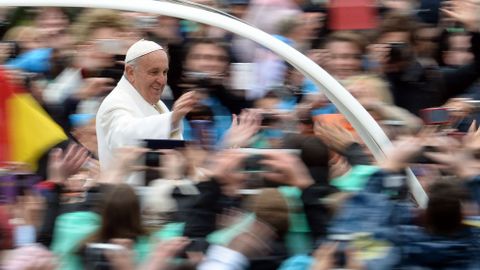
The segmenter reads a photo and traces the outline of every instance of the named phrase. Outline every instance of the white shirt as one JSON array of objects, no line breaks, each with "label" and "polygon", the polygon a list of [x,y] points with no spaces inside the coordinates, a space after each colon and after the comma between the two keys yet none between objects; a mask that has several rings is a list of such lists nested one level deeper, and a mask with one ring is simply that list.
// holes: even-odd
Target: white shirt
[{"label": "white shirt", "polygon": [[228,248],[221,246],[217,245],[213,245],[208,248],[204,259],[197,268],[199,270],[208,270],[212,269],[219,270],[240,270],[247,269],[249,265],[248,259],[242,254],[238,252]]},{"label": "white shirt", "polygon": [[110,168],[113,161],[115,150],[120,147],[139,145],[140,140],[145,139],[170,139],[173,132],[171,122],[171,113],[161,100],[156,105],[163,113],[156,110],[153,105],[148,103],[130,83],[127,79],[123,76],[111,93],[104,99],[98,111],[96,118],[96,128],[98,144],[98,151],[101,170],[105,170]]}]

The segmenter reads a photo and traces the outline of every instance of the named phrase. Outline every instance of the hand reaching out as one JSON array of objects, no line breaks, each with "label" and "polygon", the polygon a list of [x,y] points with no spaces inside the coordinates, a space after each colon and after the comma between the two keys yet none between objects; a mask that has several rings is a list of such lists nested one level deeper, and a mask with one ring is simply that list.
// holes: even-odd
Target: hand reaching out
[{"label": "hand reaching out", "polygon": [[107,170],[103,170],[99,182],[108,183],[116,183],[122,179],[130,173],[134,171],[141,170],[145,169],[145,166],[141,165],[135,164],[140,158],[140,157],[150,150],[146,148],[132,147],[123,147],[117,149],[115,154],[116,162],[114,162],[112,167]]},{"label": "hand reaching out", "polygon": [[449,17],[463,24],[469,31],[476,32],[480,31],[480,0],[453,0],[453,1],[445,1],[441,10],[442,12]]},{"label": "hand reaching out", "polygon": [[356,141],[352,134],[347,130],[339,125],[322,125],[321,123],[317,122],[314,129],[316,135],[328,146],[335,151],[343,154],[347,147],[356,142]]},{"label": "hand reaching out", "polygon": [[198,98],[196,93],[195,91],[191,91],[184,94],[174,103],[172,111],[172,115],[171,122],[173,127],[177,127],[182,119],[182,118],[186,116],[188,112],[190,112],[193,108],[198,102]]},{"label": "hand reaching out", "polygon": [[295,186],[301,189],[305,189],[314,183],[314,181],[311,176],[305,164],[301,161],[299,157],[290,154],[279,152],[271,153],[265,153],[264,155],[265,159],[261,161],[261,164],[270,168],[271,172],[264,173],[264,177],[272,181],[283,184],[288,185]]},{"label": "hand reaching out", "polygon": [[59,183],[63,182],[70,176],[78,172],[78,171],[85,163],[89,159],[88,152],[85,148],[77,144],[70,144],[65,152],[62,149],[58,148],[52,150],[49,156],[48,167],[48,178],[53,181]]},{"label": "hand reaching out", "polygon": [[243,147],[247,146],[250,139],[259,131],[261,124],[261,116],[257,111],[253,110],[245,110],[238,116],[234,114],[232,117],[232,123],[230,128],[225,136],[223,141],[223,145],[227,148],[232,147]]}]

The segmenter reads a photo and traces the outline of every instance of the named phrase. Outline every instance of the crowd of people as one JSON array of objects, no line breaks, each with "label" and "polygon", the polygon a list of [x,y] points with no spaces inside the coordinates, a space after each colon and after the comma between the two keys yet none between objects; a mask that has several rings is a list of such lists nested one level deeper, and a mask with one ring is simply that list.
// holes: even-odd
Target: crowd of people
[{"label": "crowd of people", "polygon": [[[337,79],[377,121],[393,143],[382,159],[376,160],[352,127],[318,86],[270,50],[218,28],[172,17],[112,10],[67,8],[7,8],[1,9],[0,78],[30,94],[69,137],[41,153],[35,169],[21,163],[4,161],[0,165],[0,264],[2,269],[111,269],[122,270],[145,269],[283,269],[480,269],[480,130],[477,126],[480,86],[480,0],[430,1],[426,0],[328,1],[256,0],[199,0],[183,4],[228,13],[266,32],[302,52]],[[411,169],[428,198],[426,205],[416,200],[409,185],[407,168]]]}]

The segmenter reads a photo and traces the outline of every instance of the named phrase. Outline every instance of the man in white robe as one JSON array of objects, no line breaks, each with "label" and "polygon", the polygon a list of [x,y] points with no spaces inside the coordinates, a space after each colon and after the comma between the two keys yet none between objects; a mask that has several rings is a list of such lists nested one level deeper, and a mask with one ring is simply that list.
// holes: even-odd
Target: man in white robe
[{"label": "man in white robe", "polygon": [[181,120],[196,103],[195,92],[189,92],[181,96],[174,104],[171,113],[161,100],[159,99],[167,82],[168,64],[168,56],[161,46],[152,41],[140,40],[131,46],[127,52],[125,59],[125,68],[123,77],[109,95],[103,100],[96,117],[96,128],[98,143],[98,151],[101,170],[107,170],[111,167],[116,149],[120,147],[136,145],[143,139],[181,139]]}]

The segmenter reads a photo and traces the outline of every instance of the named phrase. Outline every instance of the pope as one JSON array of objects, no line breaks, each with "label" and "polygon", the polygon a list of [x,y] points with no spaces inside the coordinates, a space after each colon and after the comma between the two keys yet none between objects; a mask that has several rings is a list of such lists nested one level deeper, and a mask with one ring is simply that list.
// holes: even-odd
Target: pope
[{"label": "pope", "polygon": [[193,108],[197,101],[194,91],[189,92],[183,95],[175,102],[171,112],[160,99],[167,82],[167,77],[169,62],[167,54],[161,46],[154,42],[141,39],[131,46],[126,53],[124,74],[112,92],[103,100],[96,117],[96,128],[98,144],[98,151],[101,170],[107,170],[111,167],[116,148],[128,146],[137,145],[139,140],[146,139],[181,139],[182,130],[181,123],[183,117]]}]

